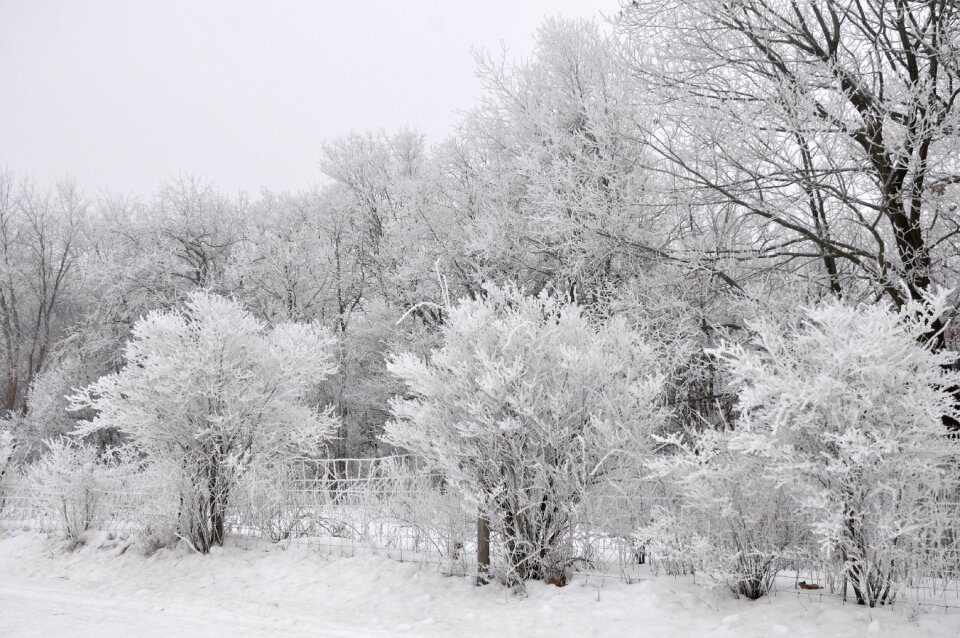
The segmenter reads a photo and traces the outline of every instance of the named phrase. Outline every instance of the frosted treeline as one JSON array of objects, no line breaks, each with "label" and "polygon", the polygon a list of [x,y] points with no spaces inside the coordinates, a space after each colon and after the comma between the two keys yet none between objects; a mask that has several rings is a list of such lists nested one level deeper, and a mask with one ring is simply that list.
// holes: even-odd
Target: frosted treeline
[{"label": "frosted treeline", "polygon": [[96,520],[96,481],[109,474],[155,477],[176,500],[141,515],[203,553],[224,540],[231,508],[252,478],[282,494],[292,463],[326,468],[324,480],[338,480],[338,460],[410,454],[425,493],[455,495],[475,513],[480,578],[563,580],[585,562],[581,539],[592,530],[618,534],[671,572],[703,571],[747,598],[766,594],[779,571],[818,561],[863,604],[884,604],[915,579],[957,579],[958,403],[956,302],[960,183],[960,7],[950,2],[881,4],[827,2],[634,2],[603,22],[547,20],[528,60],[480,53],[476,61],[485,92],[449,138],[428,148],[416,131],[354,133],[322,144],[323,186],[296,193],[227,194],[191,175],[167,179],[152,196],[87,195],[69,181],[45,191],[27,177],[0,173],[0,313],[5,417],[0,426],[0,482],[62,491],[64,528],[74,536]]}]

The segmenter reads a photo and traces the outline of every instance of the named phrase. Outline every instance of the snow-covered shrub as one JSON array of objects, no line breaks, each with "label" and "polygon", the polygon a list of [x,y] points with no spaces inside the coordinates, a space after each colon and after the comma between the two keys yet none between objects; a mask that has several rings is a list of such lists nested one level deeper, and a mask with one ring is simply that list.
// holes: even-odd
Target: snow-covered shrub
[{"label": "snow-covered shrub", "polygon": [[45,444],[47,450],[26,471],[26,479],[37,495],[44,498],[60,519],[67,537],[76,541],[82,533],[95,526],[103,517],[103,493],[107,488],[108,467],[98,459],[97,450],[93,447],[64,437],[48,440]]},{"label": "snow-covered shrub", "polygon": [[3,428],[0,428],[0,511],[2,511],[5,500],[6,488],[10,480],[14,453],[16,449],[16,444],[12,430]]},{"label": "snow-covered shrub", "polygon": [[126,364],[120,372],[106,376],[71,397],[71,409],[96,409],[96,419],[77,428],[78,436],[114,427],[151,459],[177,468],[181,494],[180,531],[202,553],[223,542],[228,501],[240,475],[253,461],[264,462],[319,450],[335,422],[329,411],[318,410],[309,400],[317,382],[333,371],[332,338],[326,329],[313,324],[279,324],[269,329],[234,301],[203,292],[191,293],[182,311],[153,312],[136,323],[124,355]]},{"label": "snow-covered shrub", "polygon": [[634,539],[649,553],[649,562],[655,574],[662,572],[668,575],[679,576],[698,573],[699,565],[697,558],[709,552],[710,547],[703,535],[698,532],[700,528],[694,525],[682,506],[682,502],[678,498],[664,500],[651,506],[648,524],[639,527],[634,533]]},{"label": "snow-covered shrub", "polygon": [[12,460],[15,449],[15,441],[13,432],[10,429],[0,428],[0,478],[2,478],[3,471],[7,469]]},{"label": "snow-covered shrub", "polygon": [[276,543],[306,533],[310,517],[310,500],[306,491],[312,487],[305,479],[302,463],[290,463],[282,461],[268,464],[256,464],[244,473],[238,489],[238,507],[242,521],[261,537]]},{"label": "snow-covered shrub", "polygon": [[407,384],[409,393],[392,401],[393,420],[386,426],[386,441],[420,455],[468,498],[478,502],[481,512],[489,518],[493,537],[502,541],[511,576],[520,579],[559,578],[574,558],[571,539],[585,492],[593,485],[615,478],[626,465],[633,467],[638,452],[649,449],[650,435],[663,421],[658,399],[662,383],[656,372],[654,352],[620,321],[591,321],[580,308],[543,294],[533,298],[512,287],[490,287],[481,300],[464,300],[451,309],[442,330],[443,345],[424,360],[408,353],[392,357],[387,367]]},{"label": "snow-covered shrub", "polygon": [[[708,430],[694,435],[695,439],[688,443],[678,435],[669,439],[678,452],[660,460],[656,465],[674,485],[680,506],[661,511],[661,515],[672,529],[666,531],[667,538],[676,539],[680,529],[688,533],[684,546],[677,548],[677,554],[687,553],[686,559],[727,585],[736,596],[757,599],[769,593],[784,562],[798,556],[806,528],[794,514],[796,508],[788,488],[767,475],[763,460],[729,448],[729,432]],[[654,539],[654,543],[666,544],[670,541]]]},{"label": "snow-covered shrub", "polygon": [[949,367],[956,359],[955,353],[933,351],[922,343],[945,308],[946,295],[940,292],[924,304],[910,304],[898,313],[878,305],[849,306],[835,301],[810,309],[788,332],[762,321],[752,325],[753,337],[748,347],[729,346],[716,351],[729,371],[738,393],[739,420],[729,438],[729,448],[762,464],[768,477],[789,490],[802,516],[825,551],[842,561],[844,576],[851,582],[858,602],[872,606],[892,601],[910,553],[920,551],[927,526],[931,523],[936,495],[955,481],[959,440],[949,437],[942,418],[959,416],[950,389],[960,386],[960,376]]},{"label": "snow-covered shrub", "polygon": [[402,458],[389,458],[378,464],[378,472],[388,486],[380,501],[383,512],[388,518],[402,526],[411,549],[415,551],[435,552],[451,562],[449,566],[454,569],[465,568],[462,563],[465,545],[475,532],[476,522],[464,507],[463,498],[457,491],[446,486],[437,474],[416,467]]},{"label": "snow-covered shrub", "polygon": [[[112,531],[118,531],[133,540],[145,554],[149,555],[162,547],[174,545],[177,541],[178,519],[181,503],[181,485],[182,477],[179,466],[169,461],[145,457],[140,449],[133,445],[126,445],[116,448],[108,448],[105,456],[110,468],[110,485],[108,494]],[[83,439],[86,444],[99,448],[100,442]]]}]

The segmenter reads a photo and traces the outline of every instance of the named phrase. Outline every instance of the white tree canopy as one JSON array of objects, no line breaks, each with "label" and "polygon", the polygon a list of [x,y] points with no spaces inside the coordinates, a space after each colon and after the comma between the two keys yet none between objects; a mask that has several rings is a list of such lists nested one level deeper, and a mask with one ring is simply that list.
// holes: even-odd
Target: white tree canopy
[{"label": "white tree canopy", "polygon": [[469,498],[477,500],[491,520],[491,527],[506,539],[512,569],[522,578],[542,578],[567,565],[561,549],[589,488],[636,467],[637,458],[650,451],[651,435],[664,421],[659,401],[663,378],[657,374],[655,351],[622,321],[594,322],[579,307],[543,294],[533,298],[512,287],[487,287],[485,299],[462,302],[451,310],[442,330],[443,344],[426,361],[409,354],[395,356],[387,367],[407,384],[411,394],[395,398],[391,405],[395,419],[387,423],[385,440],[420,455],[441,472]]},{"label": "white tree canopy", "polygon": [[312,324],[280,324],[269,330],[235,301],[203,292],[191,293],[182,311],[154,312],[137,322],[125,351],[126,364],[120,372],[108,375],[70,397],[72,409],[94,408],[98,413],[93,421],[81,425],[75,433],[81,436],[103,428],[116,428],[148,453],[164,457],[217,457],[220,462],[246,462],[257,456],[306,451],[318,448],[335,424],[333,416],[310,405],[310,395],[317,382],[335,371],[333,352],[334,339],[326,328]]}]

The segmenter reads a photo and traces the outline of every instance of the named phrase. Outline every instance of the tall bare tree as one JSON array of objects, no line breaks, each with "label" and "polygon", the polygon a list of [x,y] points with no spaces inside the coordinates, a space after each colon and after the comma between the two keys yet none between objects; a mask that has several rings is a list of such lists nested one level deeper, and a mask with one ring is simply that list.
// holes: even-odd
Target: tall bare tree
[{"label": "tall bare tree", "polygon": [[77,187],[69,182],[61,183],[48,193],[27,181],[18,182],[11,173],[0,173],[0,332],[3,342],[3,371],[4,379],[3,408],[5,412],[27,412],[27,391],[34,378],[44,369],[56,340],[70,317],[69,292],[81,244],[86,205]]},{"label": "tall bare tree", "polygon": [[956,267],[960,170],[960,6],[952,0],[634,0],[624,5],[617,24],[632,71],[647,83],[649,115],[640,125],[647,142],[663,161],[651,167],[674,178],[674,196],[697,212],[692,227],[717,221],[743,239],[743,243],[717,245],[722,254],[739,259],[760,259],[792,269],[815,267],[834,294],[875,291],[899,305],[922,296],[931,285]]}]

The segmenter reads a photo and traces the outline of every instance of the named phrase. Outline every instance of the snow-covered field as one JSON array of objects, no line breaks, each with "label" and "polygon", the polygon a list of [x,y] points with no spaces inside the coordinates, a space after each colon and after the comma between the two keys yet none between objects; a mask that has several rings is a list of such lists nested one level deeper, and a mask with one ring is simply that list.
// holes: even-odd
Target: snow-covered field
[{"label": "snow-covered field", "polygon": [[896,637],[960,636],[960,613],[921,613],[913,618],[906,608],[870,610],[840,603],[836,598],[782,595],[756,602],[735,600],[720,589],[711,590],[681,579],[659,577],[632,584],[581,576],[565,589],[531,582],[524,598],[501,586],[473,587],[468,579],[442,576],[434,566],[397,562],[380,557],[326,558],[304,548],[226,547],[205,558],[182,550],[162,550],[150,557],[104,535],[88,535],[86,545],[68,552],[62,540],[30,532],[0,533],[0,636],[192,637],[223,636],[455,636],[459,638],[501,636],[644,636],[666,638],[685,636],[782,636],[855,637],[872,635]]}]

